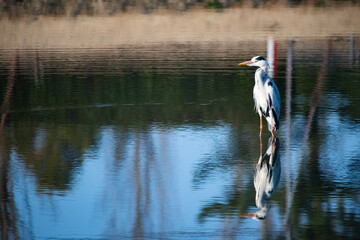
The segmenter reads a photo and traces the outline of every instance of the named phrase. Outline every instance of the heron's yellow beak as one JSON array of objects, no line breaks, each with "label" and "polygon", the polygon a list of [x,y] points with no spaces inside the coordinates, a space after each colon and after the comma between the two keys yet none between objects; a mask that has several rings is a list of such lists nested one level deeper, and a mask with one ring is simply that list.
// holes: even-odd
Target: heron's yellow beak
[{"label": "heron's yellow beak", "polygon": [[253,63],[252,61],[245,61],[247,62],[243,62],[238,64],[239,66],[246,65]]}]

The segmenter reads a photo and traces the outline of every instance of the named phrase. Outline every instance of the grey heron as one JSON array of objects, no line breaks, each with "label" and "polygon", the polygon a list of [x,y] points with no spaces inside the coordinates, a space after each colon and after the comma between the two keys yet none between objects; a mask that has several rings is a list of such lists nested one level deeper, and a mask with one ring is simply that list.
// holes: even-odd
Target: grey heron
[{"label": "grey heron", "polygon": [[244,65],[258,67],[255,73],[255,84],[253,90],[253,97],[255,105],[255,108],[258,113],[260,117],[260,138],[262,131],[262,116],[264,116],[268,124],[268,128],[274,138],[274,133],[279,127],[279,123],[280,107],[281,103],[279,90],[278,89],[272,78],[267,75],[269,65],[263,57],[259,56],[254,56],[250,61],[242,62],[237,65]]}]

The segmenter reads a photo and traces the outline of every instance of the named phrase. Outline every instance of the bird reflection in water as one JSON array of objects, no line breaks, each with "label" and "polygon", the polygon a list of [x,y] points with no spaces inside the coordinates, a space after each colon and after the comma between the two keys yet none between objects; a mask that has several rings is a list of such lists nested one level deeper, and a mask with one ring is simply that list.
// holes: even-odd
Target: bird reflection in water
[{"label": "bird reflection in water", "polygon": [[262,156],[262,150],[260,146],[260,156],[256,168],[254,175],[254,185],[256,193],[255,201],[256,205],[259,210],[253,213],[246,213],[239,216],[244,217],[250,217],[256,219],[265,219],[267,215],[270,208],[268,201],[272,196],[276,190],[279,182],[281,173],[281,169],[279,149],[279,139],[270,137],[268,141],[268,147],[265,153]]}]

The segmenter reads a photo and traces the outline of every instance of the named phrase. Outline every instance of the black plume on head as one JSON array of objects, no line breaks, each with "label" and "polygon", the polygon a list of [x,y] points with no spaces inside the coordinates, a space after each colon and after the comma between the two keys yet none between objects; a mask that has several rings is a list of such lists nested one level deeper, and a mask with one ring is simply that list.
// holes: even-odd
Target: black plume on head
[{"label": "black plume on head", "polygon": [[261,56],[259,56],[255,59],[258,61],[264,60],[266,59]]}]

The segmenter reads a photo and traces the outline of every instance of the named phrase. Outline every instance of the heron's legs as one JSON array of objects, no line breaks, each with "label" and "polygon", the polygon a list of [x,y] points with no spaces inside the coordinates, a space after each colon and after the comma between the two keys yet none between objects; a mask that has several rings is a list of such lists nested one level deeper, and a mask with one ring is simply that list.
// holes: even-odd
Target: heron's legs
[{"label": "heron's legs", "polygon": [[258,164],[261,164],[262,160],[262,150],[263,146],[262,145],[262,140],[261,133],[259,138],[260,144],[260,156],[259,157]]},{"label": "heron's legs", "polygon": [[260,152],[259,163],[261,163],[262,159],[262,113],[259,109],[258,111],[260,119],[260,131],[259,135],[260,145]]},{"label": "heron's legs", "polygon": [[271,128],[272,142],[274,138],[274,134],[273,123],[273,118],[271,118]]},{"label": "heron's legs", "polygon": [[260,119],[260,134],[259,135],[261,139],[262,131],[262,127],[263,129],[262,122],[262,113],[259,109],[258,111]]}]

